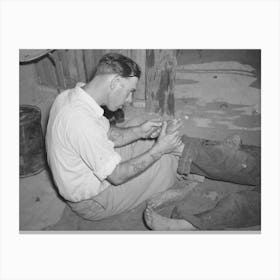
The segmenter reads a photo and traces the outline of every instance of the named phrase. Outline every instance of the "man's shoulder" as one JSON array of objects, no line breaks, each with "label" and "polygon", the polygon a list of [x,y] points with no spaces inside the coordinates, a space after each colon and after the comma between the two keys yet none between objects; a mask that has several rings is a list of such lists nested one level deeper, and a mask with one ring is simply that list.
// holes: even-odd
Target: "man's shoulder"
[{"label": "man's shoulder", "polygon": [[85,131],[90,129],[94,129],[96,131],[103,130],[104,124],[103,126],[102,118],[99,118],[96,113],[91,107],[91,106],[84,101],[79,95],[74,88],[63,91],[59,94],[53,104],[50,116],[53,118],[60,127],[66,129],[66,130]]},{"label": "man's shoulder", "polygon": [[92,130],[96,131],[103,130],[102,121],[97,118],[95,114],[93,114],[91,110],[84,106],[80,104],[76,104],[69,106],[65,107],[61,116],[61,119],[66,123],[69,128],[74,127],[78,129],[79,130],[83,130],[87,131]]},{"label": "man's shoulder", "polygon": [[75,88],[73,89],[69,89],[62,92],[57,96],[52,106],[52,108],[56,115],[60,114],[60,117],[64,117],[71,118],[77,117],[84,118],[88,117],[93,116],[88,105],[83,102],[76,93]]}]

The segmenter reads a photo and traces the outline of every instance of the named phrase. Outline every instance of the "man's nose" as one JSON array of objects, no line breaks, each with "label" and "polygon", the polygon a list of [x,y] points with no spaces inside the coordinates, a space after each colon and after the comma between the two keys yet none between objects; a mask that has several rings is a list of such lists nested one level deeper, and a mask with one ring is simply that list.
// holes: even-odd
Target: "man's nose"
[{"label": "man's nose", "polygon": [[130,104],[131,102],[132,104],[132,93],[130,93],[125,102]]}]

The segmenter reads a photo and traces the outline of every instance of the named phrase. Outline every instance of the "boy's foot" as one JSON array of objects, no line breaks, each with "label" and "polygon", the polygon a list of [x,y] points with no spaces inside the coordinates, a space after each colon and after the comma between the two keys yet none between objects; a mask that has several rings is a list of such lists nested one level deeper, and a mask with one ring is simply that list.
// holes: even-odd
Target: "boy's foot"
[{"label": "boy's foot", "polygon": [[183,230],[190,231],[197,230],[197,228],[195,227],[190,223],[185,220],[181,219],[171,219],[161,216],[152,210],[151,208],[147,207],[144,213],[144,215],[145,221],[148,227],[153,230],[164,231],[179,231]]}]

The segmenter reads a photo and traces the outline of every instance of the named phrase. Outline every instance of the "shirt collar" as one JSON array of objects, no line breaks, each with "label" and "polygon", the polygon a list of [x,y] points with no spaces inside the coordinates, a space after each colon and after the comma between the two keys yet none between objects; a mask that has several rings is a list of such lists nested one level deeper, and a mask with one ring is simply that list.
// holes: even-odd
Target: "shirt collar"
[{"label": "shirt collar", "polygon": [[80,87],[82,87],[86,84],[80,82],[76,84],[76,88],[81,94],[82,99],[92,108],[97,115],[99,117],[103,116],[104,112],[104,111],[90,95],[85,91]]}]

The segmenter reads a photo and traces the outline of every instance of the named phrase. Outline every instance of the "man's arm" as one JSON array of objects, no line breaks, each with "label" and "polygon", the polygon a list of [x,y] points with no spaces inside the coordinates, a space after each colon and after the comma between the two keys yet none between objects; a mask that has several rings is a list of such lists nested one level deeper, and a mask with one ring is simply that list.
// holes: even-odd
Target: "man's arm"
[{"label": "man's arm", "polygon": [[111,126],[109,132],[108,136],[110,140],[114,142],[115,146],[115,147],[119,147],[124,146],[142,138],[147,138],[151,136],[158,128],[162,126],[162,122],[158,121],[146,121],[140,125],[131,127],[121,128],[115,126]]},{"label": "man's arm", "polygon": [[170,153],[175,149],[182,144],[180,137],[178,136],[178,132],[171,134],[166,134],[166,123],[164,123],[162,129],[161,133],[156,143],[150,150],[145,153],[134,158],[121,163],[117,165],[112,174],[107,177],[107,180],[114,185],[119,185],[140,174],[144,171],[162,156],[163,154]]},{"label": "man's arm", "polygon": [[128,160],[117,165],[112,174],[107,177],[107,179],[111,184],[115,185],[119,185],[140,174],[144,171],[156,161],[164,154],[159,151],[155,151],[157,150],[150,149],[149,151],[132,159]]},{"label": "man's arm", "polygon": [[140,134],[139,129],[137,126],[133,127],[121,128],[115,126],[111,126],[109,131],[109,135],[108,136],[111,141],[114,142],[115,146],[116,147],[120,147],[131,143],[141,138]]}]

